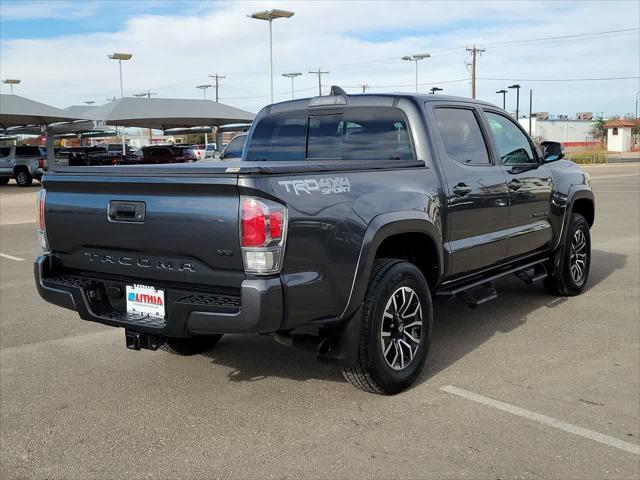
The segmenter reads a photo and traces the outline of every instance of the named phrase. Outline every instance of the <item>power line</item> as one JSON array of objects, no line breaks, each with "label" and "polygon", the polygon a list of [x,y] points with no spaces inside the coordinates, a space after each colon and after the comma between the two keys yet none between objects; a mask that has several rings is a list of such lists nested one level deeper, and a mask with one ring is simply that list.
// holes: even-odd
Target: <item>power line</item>
[{"label": "power line", "polygon": [[537,79],[533,78],[529,79],[525,78],[500,78],[478,77],[478,79],[486,80],[503,81],[509,81],[532,82],[568,82],[591,81],[602,81],[619,80],[640,79],[640,76],[630,76],[626,77],[611,77],[589,78],[569,78],[547,79]]}]

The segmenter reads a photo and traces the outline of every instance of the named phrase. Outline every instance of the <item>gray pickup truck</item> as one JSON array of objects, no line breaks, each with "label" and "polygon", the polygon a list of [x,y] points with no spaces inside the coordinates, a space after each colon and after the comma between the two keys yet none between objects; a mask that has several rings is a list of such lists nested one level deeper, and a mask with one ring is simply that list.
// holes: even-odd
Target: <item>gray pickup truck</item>
[{"label": "gray pickup truck", "polygon": [[497,297],[495,279],[514,274],[526,284],[543,281],[550,294],[575,296],[585,289],[590,267],[590,227],[594,224],[595,206],[588,175],[563,157],[561,145],[547,141],[539,149],[509,114],[492,104],[456,97],[402,94],[347,95],[336,87],[332,95],[268,105],[258,114],[246,140],[241,161],[192,163],[175,165],[66,168],[46,175],[39,199],[39,233],[43,253],[34,261],[37,291],[46,301],[78,312],[81,319],[124,328],[127,348],[164,349],[175,354],[196,354],[211,348],[226,333],[268,334],[280,342],[313,351],[321,361],[342,366],[346,380],[371,393],[394,394],[408,387],[419,376],[430,346],[435,298],[458,298],[474,308]]},{"label": "gray pickup truck", "polygon": [[34,178],[40,180],[44,173],[45,156],[38,146],[26,146],[0,146],[0,185],[5,185],[13,178],[18,186],[25,187],[31,185]]}]

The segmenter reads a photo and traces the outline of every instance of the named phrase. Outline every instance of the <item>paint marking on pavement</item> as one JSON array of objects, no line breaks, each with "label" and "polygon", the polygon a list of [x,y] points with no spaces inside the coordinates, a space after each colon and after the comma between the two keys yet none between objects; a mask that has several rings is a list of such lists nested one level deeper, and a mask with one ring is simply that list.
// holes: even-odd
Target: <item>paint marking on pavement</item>
[{"label": "paint marking on pavement", "polygon": [[2,253],[0,253],[0,257],[20,262],[25,260],[25,259],[18,257]]},{"label": "paint marking on pavement", "polygon": [[584,428],[570,424],[554,418],[518,407],[449,385],[440,388],[439,390],[509,413],[577,435],[633,454],[640,455],[640,446],[629,442],[623,441],[611,436],[603,434]]}]

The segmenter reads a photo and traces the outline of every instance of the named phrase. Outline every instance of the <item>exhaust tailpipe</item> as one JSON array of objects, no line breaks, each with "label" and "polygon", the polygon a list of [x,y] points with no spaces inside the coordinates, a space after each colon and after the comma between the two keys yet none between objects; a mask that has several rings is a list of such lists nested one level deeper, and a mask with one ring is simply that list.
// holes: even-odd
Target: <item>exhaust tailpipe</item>
[{"label": "exhaust tailpipe", "polygon": [[329,352],[333,346],[329,339],[317,336],[305,334],[295,334],[273,333],[272,336],[277,342],[288,346],[292,346],[319,355],[323,355]]}]

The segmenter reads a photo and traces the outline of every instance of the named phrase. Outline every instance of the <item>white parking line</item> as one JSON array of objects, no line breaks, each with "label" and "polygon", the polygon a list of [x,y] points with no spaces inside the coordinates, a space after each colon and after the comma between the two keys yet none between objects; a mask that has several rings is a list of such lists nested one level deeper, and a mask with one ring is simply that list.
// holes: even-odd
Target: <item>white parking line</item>
[{"label": "white parking line", "polygon": [[597,442],[635,454],[640,456],[640,446],[632,443],[620,440],[614,437],[596,432],[588,429],[573,425],[551,417],[537,413],[496,400],[486,397],[449,385],[440,388],[440,390],[466,399],[537,422],[586,438],[593,440]]},{"label": "white parking line", "polygon": [[24,261],[25,259],[2,253],[0,253],[0,257],[5,258],[10,260],[19,261]]}]

